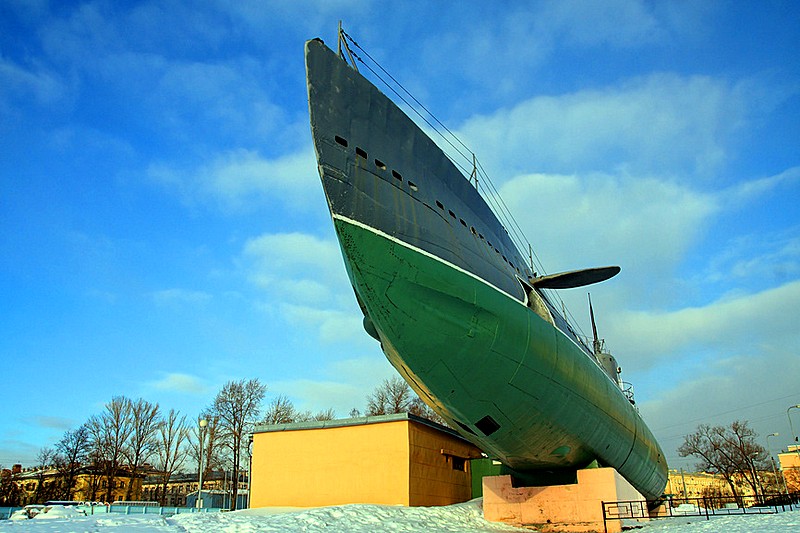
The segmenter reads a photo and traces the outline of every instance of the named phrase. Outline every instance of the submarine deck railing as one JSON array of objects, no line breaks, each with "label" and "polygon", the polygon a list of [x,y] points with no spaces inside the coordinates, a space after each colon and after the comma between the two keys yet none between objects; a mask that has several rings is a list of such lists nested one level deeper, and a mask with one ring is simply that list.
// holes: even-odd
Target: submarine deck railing
[{"label": "submarine deck railing", "polygon": [[714,516],[740,516],[758,514],[774,514],[800,508],[800,491],[788,494],[781,493],[752,496],[725,496],[690,498],[676,498],[668,500],[656,501],[641,500],[602,502],[604,530],[608,531],[607,525],[609,521],[647,519],[660,519],[694,517],[705,517],[708,521]]}]

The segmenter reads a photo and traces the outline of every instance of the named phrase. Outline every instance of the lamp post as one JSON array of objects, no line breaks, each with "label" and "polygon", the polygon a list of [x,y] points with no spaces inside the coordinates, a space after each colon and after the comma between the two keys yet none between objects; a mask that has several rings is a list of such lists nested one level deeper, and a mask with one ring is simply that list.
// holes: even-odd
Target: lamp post
[{"label": "lamp post", "polygon": [[758,488],[761,487],[761,503],[763,503],[764,498],[764,494],[763,487],[759,478],[755,462],[760,454],[758,452],[753,454],[748,457],[749,466],[750,466],[754,481],[755,498],[757,503],[759,502],[759,493]]},{"label": "lamp post", "polygon": [[198,421],[199,429],[200,446],[199,455],[199,481],[198,496],[196,504],[197,509],[203,507],[202,491],[203,485],[203,460],[204,440],[206,428],[208,424],[207,420],[203,418]]},{"label": "lamp post", "polygon": [[[778,477],[774,458],[771,449],[769,441],[769,437],[778,437],[779,433],[775,432],[766,436],[767,449],[770,455],[770,459],[772,466],[774,477],[775,475],[776,484],[778,484],[778,489],[779,491]],[[786,485],[785,478],[784,481],[784,488],[786,492],[788,498],[788,489]]]},{"label": "lamp post", "polygon": [[250,492],[251,488],[252,468],[252,458],[253,436],[252,432],[249,436],[248,447],[248,466],[247,489],[246,504],[245,508],[250,509]]}]

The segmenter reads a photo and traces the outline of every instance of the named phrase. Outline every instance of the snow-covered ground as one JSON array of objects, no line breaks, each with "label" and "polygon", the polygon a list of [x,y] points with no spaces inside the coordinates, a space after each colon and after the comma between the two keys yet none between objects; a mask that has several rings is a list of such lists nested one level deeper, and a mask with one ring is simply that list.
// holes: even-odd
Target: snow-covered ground
[{"label": "snow-covered ground", "polygon": [[[467,503],[443,507],[415,508],[374,505],[350,505],[297,510],[254,509],[229,513],[191,514],[173,516],[105,514],[44,520],[0,521],[0,532],[83,533],[87,532],[110,533],[189,533],[212,532],[240,533],[279,532],[372,533],[379,532],[406,533],[490,533],[531,531],[488,522],[483,519],[479,499]],[[761,532],[800,532],[800,511],[791,511],[777,514],[717,517],[707,521],[703,518],[675,518],[652,521],[638,531],[645,533],[712,532],[740,533]]]}]

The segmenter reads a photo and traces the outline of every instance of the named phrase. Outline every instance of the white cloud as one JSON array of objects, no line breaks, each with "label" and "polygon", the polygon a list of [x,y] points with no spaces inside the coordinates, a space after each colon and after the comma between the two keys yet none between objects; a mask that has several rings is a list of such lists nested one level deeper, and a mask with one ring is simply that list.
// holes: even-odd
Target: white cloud
[{"label": "white cloud", "polygon": [[333,239],[328,240],[304,233],[268,234],[250,239],[245,243],[242,255],[249,279],[267,293],[269,301],[261,306],[277,309],[292,325],[314,329],[324,343],[341,342],[352,340],[361,341],[365,335],[361,323],[361,317],[347,277],[338,245]]},{"label": "white cloud", "polygon": [[[297,147],[296,139],[286,139],[286,132],[296,132],[287,115],[287,110],[275,104],[271,95],[265,91],[263,66],[251,58],[238,58],[220,62],[188,62],[166,61],[159,65],[157,87],[144,96],[144,103],[160,115],[159,127],[169,127],[177,137],[189,137],[199,129],[222,140],[232,138],[237,142],[264,144],[265,139],[270,146]],[[108,61],[118,65],[138,64],[143,66],[154,61],[149,57],[112,57]],[[307,123],[303,120],[303,129],[307,129]]]},{"label": "white cloud", "polygon": [[[299,268],[318,269],[324,273],[327,266],[341,263],[338,245],[334,241],[321,239],[313,235],[297,232],[292,233],[268,234],[247,240],[244,247],[244,253],[255,258],[265,266],[285,272]],[[313,274],[318,277],[319,272]]]},{"label": "white cloud", "polygon": [[330,295],[345,287],[349,287],[338,246],[335,241],[322,239],[309,234],[295,232],[293,233],[266,234],[249,240],[244,244],[243,255],[248,263],[250,280],[263,287],[290,293],[299,301],[328,301]]},{"label": "white cloud", "polygon": [[0,56],[0,96],[4,101],[10,97],[22,98],[27,102],[32,100],[41,105],[50,105],[63,99],[67,92],[63,83],[56,74],[40,66],[22,66]]},{"label": "white cloud", "polygon": [[364,343],[372,341],[367,335],[362,326],[362,317],[353,297],[352,305],[345,309],[328,309],[288,304],[281,305],[281,310],[290,322],[299,326],[313,325],[317,328],[321,343],[328,344],[334,342],[349,342],[355,344]]},{"label": "white cloud", "polygon": [[545,169],[563,172],[627,169],[630,173],[687,174],[709,176],[728,161],[727,144],[733,134],[745,123],[751,101],[749,84],[734,85],[706,76],[685,77],[664,73],[633,79],[608,88],[585,90],[558,96],[538,96],[493,114],[470,118],[460,129],[460,133],[472,147],[480,147],[478,155],[493,176],[506,176]]},{"label": "white cloud", "polygon": [[638,178],[603,174],[567,175],[528,174],[516,177],[502,186],[499,191],[549,273],[604,264],[621,264],[627,281],[639,285],[649,283],[651,277],[670,274],[688,250],[701,235],[706,222],[720,209],[714,195],[700,193],[677,183],[650,178]]},{"label": "white cloud", "polygon": [[176,303],[200,304],[207,302],[213,298],[210,294],[202,291],[196,291],[178,288],[172,288],[153,292],[151,295],[154,301],[159,305],[166,305]]},{"label": "white cloud", "polygon": [[[683,16],[676,20],[665,10],[640,1],[623,0],[593,1],[570,0],[557,2],[497,3],[462,3],[455,9],[436,9],[449,23],[442,30],[411,39],[411,50],[419,42],[418,60],[399,76],[413,93],[427,101],[441,93],[441,87],[431,92],[431,86],[454,84],[453,92],[443,97],[459,96],[441,106],[457,105],[465,113],[471,105],[485,108],[488,102],[506,101],[515,95],[531,94],[531,87],[542,86],[542,79],[549,80],[553,71],[538,74],[562,49],[574,53],[596,53],[596,49],[620,48],[643,49],[651,45],[667,41],[676,30],[675,23],[683,21],[690,12],[694,16],[699,10],[692,7],[683,8]],[[378,43],[386,39],[385,33],[366,25],[357,29],[364,42]],[[419,16],[415,7],[399,14],[411,18]],[[469,38],[465,38],[463,27],[470,27]],[[568,69],[563,69],[568,76],[572,73]]]},{"label": "white cloud", "polygon": [[75,425],[74,421],[66,418],[51,416],[36,416],[34,420],[36,424],[44,428],[53,429],[64,431],[71,429]]},{"label": "white cloud", "polygon": [[615,339],[621,353],[627,353],[628,368],[640,370],[659,364],[682,364],[693,359],[697,362],[699,357],[710,352],[713,357],[726,357],[747,355],[753,363],[764,364],[763,355],[773,347],[790,347],[800,344],[800,334],[796,327],[795,308],[800,299],[800,281],[794,281],[778,287],[753,294],[728,296],[702,307],[689,307],[671,311],[618,311],[609,326],[609,337]]},{"label": "white cloud", "polygon": [[780,173],[743,182],[731,187],[724,192],[726,202],[734,202],[737,206],[753,202],[768,194],[773,193],[779,190],[783,187],[795,185],[800,183],[800,167],[791,167]]},{"label": "white cloud", "polygon": [[189,374],[179,373],[168,373],[158,380],[150,382],[149,386],[155,389],[163,391],[183,393],[198,395],[204,395],[209,393],[210,389],[208,385],[200,378]]},{"label": "white cloud", "polygon": [[285,394],[292,399],[299,410],[310,410],[315,412],[333,407],[338,417],[346,417],[353,407],[363,412],[366,405],[366,396],[384,380],[397,374],[377,348],[375,356],[345,359],[333,362],[322,370],[323,380],[305,379],[277,381],[270,383],[270,392],[276,394]]},{"label": "white cloud", "polygon": [[800,227],[790,227],[785,230],[766,233],[750,234],[734,237],[720,255],[711,258],[704,273],[704,281],[737,285],[743,282],[754,282],[760,286],[765,284],[772,286],[800,277]]},{"label": "white cloud", "polygon": [[649,9],[648,5],[640,1],[632,0],[593,1],[579,0],[567,0],[556,2],[546,3],[541,16],[542,21],[538,28],[544,31],[548,31],[557,38],[565,39],[570,43],[582,46],[596,46],[606,43],[621,47],[638,46],[662,39],[667,36],[661,23]]},{"label": "white cloud", "polygon": [[265,159],[255,151],[243,149],[227,151],[212,158],[196,168],[186,168],[164,163],[151,165],[148,171],[151,178],[177,190],[185,200],[191,203],[211,200],[227,210],[240,210],[270,203],[289,204],[294,212],[306,212],[320,207],[324,210],[323,194],[319,185],[316,162],[313,152],[310,148],[273,159]]}]

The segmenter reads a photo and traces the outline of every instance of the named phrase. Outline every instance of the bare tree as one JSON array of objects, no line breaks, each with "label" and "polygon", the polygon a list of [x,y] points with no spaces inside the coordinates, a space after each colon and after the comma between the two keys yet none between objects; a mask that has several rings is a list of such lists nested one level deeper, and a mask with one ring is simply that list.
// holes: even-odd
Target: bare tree
[{"label": "bare tree", "polygon": [[0,467],[0,505],[4,506],[15,507],[26,502],[21,502],[22,496],[22,491],[18,482],[19,474],[14,470],[7,469]]},{"label": "bare tree", "polygon": [[327,421],[335,419],[335,412],[332,408],[328,408],[328,409],[320,411],[313,415],[313,419],[316,421]]},{"label": "bare tree", "polygon": [[740,475],[750,486],[756,495],[764,492],[758,477],[758,470],[764,471],[769,468],[767,461],[768,455],[766,449],[757,442],[758,434],[749,426],[747,421],[735,421],[727,428],[718,428],[717,433],[727,447],[734,451],[738,460]]},{"label": "bare tree", "polygon": [[742,479],[750,485],[756,495],[759,496],[758,467],[765,468],[765,459],[767,455],[763,447],[756,442],[757,434],[751,429],[746,421],[735,421],[729,427],[700,425],[695,432],[684,437],[684,443],[677,449],[681,457],[693,456],[700,459],[696,466],[700,470],[721,475],[729,485],[734,496],[737,497],[736,478]]},{"label": "bare tree", "polygon": [[166,503],[167,488],[171,476],[180,469],[186,459],[186,455],[183,449],[184,444],[188,439],[189,433],[185,419],[185,415],[178,418],[178,413],[172,408],[158,426],[157,468],[160,473],[160,503],[163,507]]},{"label": "bare tree", "polygon": [[140,398],[129,403],[131,431],[127,444],[124,449],[124,456],[130,469],[131,481],[127,487],[125,501],[131,501],[133,492],[134,478],[139,475],[144,464],[149,460],[156,450],[158,444],[157,435],[160,422],[159,404],[152,404]]},{"label": "bare tree", "polygon": [[371,416],[409,412],[413,398],[413,392],[406,382],[398,376],[393,376],[392,378],[386,379],[371,393],[367,397],[367,405],[366,412],[367,416]]},{"label": "bare tree", "polygon": [[[220,429],[220,435],[225,446],[230,450],[232,459],[233,479],[238,480],[241,455],[245,452],[245,448],[247,444],[247,434],[253,423],[258,417],[260,409],[266,390],[266,386],[261,384],[257,378],[248,380],[232,381],[227,383],[215,398],[212,408],[213,413],[219,417]],[[238,491],[238,483],[234,483],[231,502],[231,510],[235,510]]]},{"label": "bare tree", "polygon": [[393,376],[392,378],[384,380],[374,391],[367,396],[366,416],[370,416],[399,413],[410,413],[444,425],[445,421],[417,396],[408,383],[398,376]]},{"label": "bare tree", "polygon": [[101,483],[105,470],[103,455],[99,448],[97,448],[92,441],[88,456],[88,465],[84,470],[86,474],[86,480],[88,491],[90,501],[97,501],[100,497]]},{"label": "bare tree", "polygon": [[335,411],[331,408],[317,412],[316,414],[309,410],[303,411],[298,411],[290,400],[284,395],[279,395],[271,401],[265,413],[263,423],[268,424],[283,424],[297,422],[320,421],[331,420],[335,418]]},{"label": "bare tree", "polygon": [[115,479],[120,468],[124,450],[133,428],[131,421],[131,401],[123,396],[112,398],[111,402],[107,403],[102,414],[93,416],[89,419],[88,427],[92,436],[93,446],[97,452],[96,458],[100,463],[106,482],[105,501],[111,502]]},{"label": "bare tree", "polygon": [[48,470],[52,468],[55,458],[55,451],[49,447],[44,447],[39,450],[36,459],[37,468],[36,473],[37,482],[32,502],[41,504],[50,499],[54,495],[55,491],[57,480],[51,478],[48,483],[47,476]]},{"label": "bare tree", "polygon": [[335,417],[335,412],[331,407],[326,410],[322,410],[314,413],[310,410],[296,412],[293,422],[301,422],[322,421],[333,420]]},{"label": "bare tree", "polygon": [[416,396],[413,401],[409,412],[415,415],[429,420],[445,426],[448,426],[447,422],[420,398]]},{"label": "bare tree", "polygon": [[265,413],[263,421],[264,424],[284,424],[294,422],[297,415],[297,413],[294,406],[289,398],[284,395],[277,395],[270,403]]},{"label": "bare tree", "polygon": [[57,454],[60,460],[57,466],[59,470],[60,475],[63,480],[61,498],[65,500],[72,500],[72,496],[75,483],[82,464],[88,457],[90,446],[90,435],[87,426],[84,424],[74,430],[68,430],[56,445]]}]

